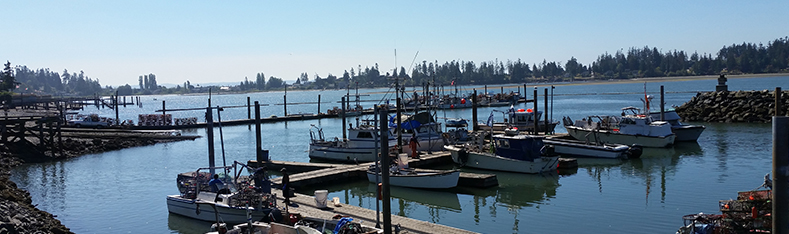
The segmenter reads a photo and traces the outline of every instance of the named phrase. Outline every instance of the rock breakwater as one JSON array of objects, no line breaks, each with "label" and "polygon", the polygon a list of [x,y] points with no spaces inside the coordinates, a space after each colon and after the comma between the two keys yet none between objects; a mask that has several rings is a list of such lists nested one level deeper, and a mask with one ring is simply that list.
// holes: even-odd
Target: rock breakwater
[{"label": "rock breakwater", "polygon": [[[767,90],[760,91],[723,91],[699,93],[689,101],[680,106],[675,108],[678,115],[682,117],[682,121],[693,122],[727,122],[770,123],[775,112],[775,91]],[[789,112],[789,91],[782,91],[781,110],[781,115],[786,117]]]},{"label": "rock breakwater", "polygon": [[97,133],[83,132],[78,135],[74,134],[64,134],[62,144],[58,147],[50,148],[43,150],[37,145],[38,141],[37,137],[26,137],[26,141],[6,142],[0,143],[0,233],[51,233],[60,234],[73,233],[53,215],[37,208],[33,203],[30,193],[20,188],[9,178],[11,170],[22,163],[41,162],[66,159],[88,154],[117,150],[127,148],[181,140],[194,139],[186,137],[175,138],[141,133],[120,135],[119,134],[96,132]]}]

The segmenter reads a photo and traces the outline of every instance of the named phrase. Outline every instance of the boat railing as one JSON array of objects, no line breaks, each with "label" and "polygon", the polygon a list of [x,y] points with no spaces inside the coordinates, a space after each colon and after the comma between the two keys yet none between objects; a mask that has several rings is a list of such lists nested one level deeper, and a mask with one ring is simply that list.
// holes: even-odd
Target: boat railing
[{"label": "boat railing", "polygon": [[[314,125],[315,124],[310,124],[310,137],[312,142],[315,143],[321,142],[325,142],[324,134],[323,133],[322,128],[320,128]],[[317,133],[314,131],[313,130],[313,129],[317,129]]]}]

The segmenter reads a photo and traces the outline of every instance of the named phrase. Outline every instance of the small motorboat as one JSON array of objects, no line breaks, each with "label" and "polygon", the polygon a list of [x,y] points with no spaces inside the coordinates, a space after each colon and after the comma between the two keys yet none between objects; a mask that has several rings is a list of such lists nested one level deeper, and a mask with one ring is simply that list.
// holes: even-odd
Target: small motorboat
[{"label": "small motorboat", "polygon": [[549,152],[550,147],[546,147],[543,141],[545,137],[541,136],[521,134],[517,134],[517,131],[505,131],[505,134],[492,135],[492,143],[488,144],[484,144],[484,138],[478,136],[474,136],[475,140],[470,141],[462,145],[450,145],[444,146],[451,154],[452,159],[455,163],[470,167],[482,169],[533,174],[547,172],[556,172],[559,160],[559,156],[553,155]]},{"label": "small motorboat", "polygon": [[[336,137],[332,140],[326,140],[323,133],[322,129],[312,125],[310,129],[310,136],[311,138],[309,150],[309,157],[323,160],[353,162],[371,162],[377,159],[377,152],[380,147],[376,143],[379,139],[378,129],[370,125],[363,125],[348,129],[348,139],[343,140]],[[389,139],[389,146],[393,148],[396,144],[395,140],[390,134]]]},{"label": "small motorboat", "polygon": [[554,152],[563,156],[571,156],[597,158],[615,158],[619,159],[632,158],[637,158],[641,156],[643,148],[638,145],[627,146],[629,145],[615,144],[610,143],[600,144],[594,142],[557,138],[546,138],[543,142],[547,145],[553,146]]},{"label": "small motorboat", "polygon": [[[228,223],[235,224],[247,222],[249,216],[253,220],[262,220],[269,217],[271,213],[277,209],[274,195],[256,190],[249,185],[248,181],[243,180],[239,182],[234,176],[220,176],[226,185],[230,185],[226,192],[210,192],[208,184],[210,177],[210,173],[204,171],[211,168],[200,168],[193,172],[179,173],[176,181],[180,194],[167,196],[167,206],[169,212],[195,219],[214,222],[220,219]],[[236,161],[232,166],[212,168],[219,171],[237,171],[237,165],[246,166]]]},{"label": "small motorboat", "polygon": [[574,122],[568,117],[563,118],[564,125],[570,135],[574,138],[580,140],[588,139],[595,142],[623,144],[628,145],[636,144],[646,147],[668,147],[674,143],[676,136],[672,131],[670,124],[664,121],[654,121],[651,117],[641,114],[639,109],[634,107],[625,107],[621,116],[589,116],[582,120],[577,120]]},{"label": "small motorboat", "polygon": [[[457,170],[440,170],[420,169],[408,168],[408,155],[405,153],[398,155],[397,165],[390,166],[389,175],[389,181],[390,185],[404,187],[417,188],[440,189],[456,187],[459,179],[460,172]],[[379,169],[378,165],[372,164],[367,171],[368,180],[372,183],[381,182],[381,172]]]}]

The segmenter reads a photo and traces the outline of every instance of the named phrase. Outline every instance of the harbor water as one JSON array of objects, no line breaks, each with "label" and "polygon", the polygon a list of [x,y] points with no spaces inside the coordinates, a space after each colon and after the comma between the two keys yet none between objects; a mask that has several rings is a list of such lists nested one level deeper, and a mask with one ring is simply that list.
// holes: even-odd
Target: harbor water
[{"label": "harbor water", "polygon": [[[459,187],[447,190],[427,190],[392,188],[392,213],[412,218],[483,233],[601,233],[622,232],[645,233],[674,233],[682,224],[681,216],[694,213],[719,213],[718,200],[736,198],[737,192],[754,189],[762,184],[764,176],[771,171],[771,125],[750,123],[694,123],[707,125],[698,142],[676,144],[670,148],[646,149],[641,158],[629,160],[579,159],[579,169],[541,175],[533,175],[460,169],[464,171],[498,174],[499,186],[485,189]],[[159,144],[88,155],[61,161],[20,165],[12,171],[11,180],[29,192],[38,208],[53,214],[75,233],[205,233],[211,224],[167,213],[166,196],[178,193],[175,182],[176,174],[208,166],[206,129],[188,129],[181,134],[203,136],[195,140]],[[555,120],[567,115],[574,120],[591,115],[619,115],[623,106],[641,107],[645,83],[558,84],[553,91],[553,110],[546,113]],[[262,124],[263,148],[270,150],[270,157],[275,160],[307,162],[311,125],[322,128],[327,138],[342,137],[341,118],[282,122]],[[216,164],[255,159],[255,126],[241,125],[215,129]],[[309,188],[297,188],[300,193],[312,195],[315,190],[328,190],[328,198],[339,197],[341,202],[375,210],[375,185],[360,179]],[[656,96],[651,108],[659,110],[659,86],[666,86],[666,106],[681,105],[700,91],[714,91],[717,79],[681,81],[657,81],[646,84],[646,93]],[[165,100],[167,109],[206,107],[209,95],[157,95],[141,97],[143,107],[129,106],[118,111],[121,118],[137,121],[137,114],[155,114]],[[231,106],[246,105],[247,97],[262,104],[261,117],[284,116],[283,91],[245,94],[211,95],[212,106]],[[321,95],[321,113],[335,106],[347,90],[287,91],[288,103],[312,103],[287,105],[287,114],[318,112],[317,99]],[[729,90],[772,90],[785,84],[789,77],[728,79]],[[362,101],[392,98],[387,89],[359,90]],[[247,119],[247,108],[227,108],[221,112],[222,120]],[[438,117],[471,119],[471,109],[436,111]],[[195,117],[204,122],[205,111],[167,111],[176,118]],[[86,107],[81,113],[94,113],[115,118],[114,110]],[[485,121],[494,109],[505,111],[508,107],[478,109],[478,120]],[[544,110],[543,101],[544,86],[539,86],[539,110]],[[483,87],[460,87],[464,93],[473,88],[482,93]],[[533,84],[525,93],[530,100],[533,95]],[[515,108],[532,108],[532,104],[520,103]],[[501,113],[494,113],[494,120],[503,121]],[[360,102],[366,108],[378,102]],[[518,91],[517,84],[503,91]],[[500,92],[499,87],[489,88],[489,92]],[[356,117],[346,119],[356,126]],[[555,131],[567,132],[560,124]],[[353,102],[355,90],[349,90]],[[373,118],[368,114],[360,119]]]}]

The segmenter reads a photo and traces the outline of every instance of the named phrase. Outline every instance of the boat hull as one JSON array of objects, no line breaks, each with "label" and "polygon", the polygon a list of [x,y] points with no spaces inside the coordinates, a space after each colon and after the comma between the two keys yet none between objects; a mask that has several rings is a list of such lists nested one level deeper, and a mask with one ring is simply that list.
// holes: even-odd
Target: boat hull
[{"label": "boat hull", "polygon": [[[445,149],[450,151],[452,159],[455,163],[470,167],[489,170],[504,171],[510,172],[534,174],[548,172],[553,172],[557,170],[559,158],[558,156],[548,157],[541,157],[531,161],[517,160],[498,156],[490,153],[472,152],[465,152],[466,156],[461,156],[461,150],[463,149],[456,146],[445,146]],[[468,157],[465,159],[462,157]]]},{"label": "boat hull", "polygon": [[700,136],[705,129],[705,127],[700,125],[683,125],[679,126],[672,126],[672,130],[676,135],[675,141],[697,141]]},{"label": "boat hull", "polygon": [[376,150],[379,151],[381,150],[372,147],[368,148],[357,148],[337,147],[310,145],[309,153],[309,157],[317,159],[335,161],[344,161],[346,162],[355,160],[359,162],[371,162],[377,160]]},{"label": "boat hull", "polygon": [[[516,125],[501,123],[493,123],[493,131],[503,131],[510,127],[516,127],[520,131],[531,131],[535,128],[533,124],[528,124],[522,125],[520,124]],[[553,132],[556,126],[560,122],[551,122],[546,126],[543,122],[539,122],[537,128],[537,132],[544,132],[548,131]],[[479,124],[478,126],[481,130],[486,131],[490,131],[491,127],[487,125],[483,124]]]},{"label": "boat hull", "polygon": [[554,147],[554,152],[564,156],[573,156],[597,158],[627,158],[627,152],[630,147],[623,145],[612,146],[606,145],[601,146],[595,145],[588,145],[578,141],[570,141],[554,139],[547,139],[543,142]]},{"label": "boat hull", "polygon": [[[231,223],[235,224],[247,222],[247,208],[243,207],[232,207],[221,204],[216,204],[216,212],[209,202],[207,202],[197,199],[189,199],[181,198],[180,195],[168,195],[167,200],[168,212],[195,219],[212,222],[216,222],[216,214],[217,211],[221,220],[227,223]],[[270,209],[263,209],[257,210],[250,207],[249,210],[251,213],[253,221],[261,220],[270,213]]]},{"label": "boat hull", "polygon": [[[389,181],[390,185],[404,187],[416,188],[439,189],[456,187],[459,179],[460,171],[418,171],[412,175],[389,175]],[[376,177],[380,174],[369,171],[367,173],[368,181],[375,183],[376,181]]]},{"label": "boat hull", "polygon": [[588,135],[589,141],[611,143],[630,145],[636,144],[645,147],[653,147],[657,148],[668,147],[674,143],[676,136],[674,133],[666,136],[655,136],[633,135],[615,133],[604,130],[597,131],[597,133],[593,133],[589,130],[574,126],[565,126],[569,134],[574,138],[578,140],[585,141]]}]

